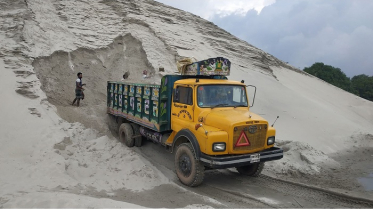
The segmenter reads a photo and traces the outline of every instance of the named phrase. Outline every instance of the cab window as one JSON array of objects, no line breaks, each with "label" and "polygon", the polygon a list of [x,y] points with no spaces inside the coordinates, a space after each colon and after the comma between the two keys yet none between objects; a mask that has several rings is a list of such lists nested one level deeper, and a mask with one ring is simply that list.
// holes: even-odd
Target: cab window
[{"label": "cab window", "polygon": [[193,103],[193,92],[192,88],[189,87],[177,86],[174,92],[174,102],[190,105],[194,104]]}]

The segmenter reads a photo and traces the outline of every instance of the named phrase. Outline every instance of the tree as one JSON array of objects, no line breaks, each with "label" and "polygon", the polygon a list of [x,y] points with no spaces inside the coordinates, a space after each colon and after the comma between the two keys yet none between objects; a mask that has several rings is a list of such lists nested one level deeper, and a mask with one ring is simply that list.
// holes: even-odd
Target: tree
[{"label": "tree", "polygon": [[370,77],[364,74],[362,74],[360,75],[355,76],[351,79],[351,83],[354,90],[356,90],[357,94],[355,95],[357,95],[368,100],[373,101],[373,76],[370,76]]},{"label": "tree", "polygon": [[315,63],[310,67],[308,67],[304,68],[304,71],[321,79],[331,84],[349,92],[354,92],[353,88],[351,87],[351,83],[350,79],[346,76],[344,72],[340,71],[342,70],[329,65],[325,65],[324,63],[319,62]]}]

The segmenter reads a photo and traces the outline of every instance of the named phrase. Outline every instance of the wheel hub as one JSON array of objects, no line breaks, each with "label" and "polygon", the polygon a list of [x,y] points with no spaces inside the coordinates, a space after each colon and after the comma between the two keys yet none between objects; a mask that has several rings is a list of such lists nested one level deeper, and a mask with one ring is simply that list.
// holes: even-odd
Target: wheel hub
[{"label": "wheel hub", "polygon": [[184,154],[180,157],[179,165],[180,169],[184,176],[188,177],[191,173],[191,161],[188,155]]}]

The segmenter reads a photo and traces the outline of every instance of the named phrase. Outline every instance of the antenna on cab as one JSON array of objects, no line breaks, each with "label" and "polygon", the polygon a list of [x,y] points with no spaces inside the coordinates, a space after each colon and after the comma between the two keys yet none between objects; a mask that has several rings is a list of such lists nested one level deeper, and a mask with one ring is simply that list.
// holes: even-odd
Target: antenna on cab
[{"label": "antenna on cab", "polygon": [[273,127],[275,123],[279,117],[278,115],[274,122],[271,126]]}]

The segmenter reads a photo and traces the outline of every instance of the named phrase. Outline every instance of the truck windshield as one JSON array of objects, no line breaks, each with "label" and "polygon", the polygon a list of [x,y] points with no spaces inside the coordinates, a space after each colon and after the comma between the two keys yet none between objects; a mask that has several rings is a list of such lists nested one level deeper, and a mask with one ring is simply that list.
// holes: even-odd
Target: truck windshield
[{"label": "truck windshield", "polygon": [[237,107],[246,107],[248,106],[246,94],[246,90],[244,86],[236,85],[202,85],[198,86],[197,93],[197,103],[199,107]]}]

